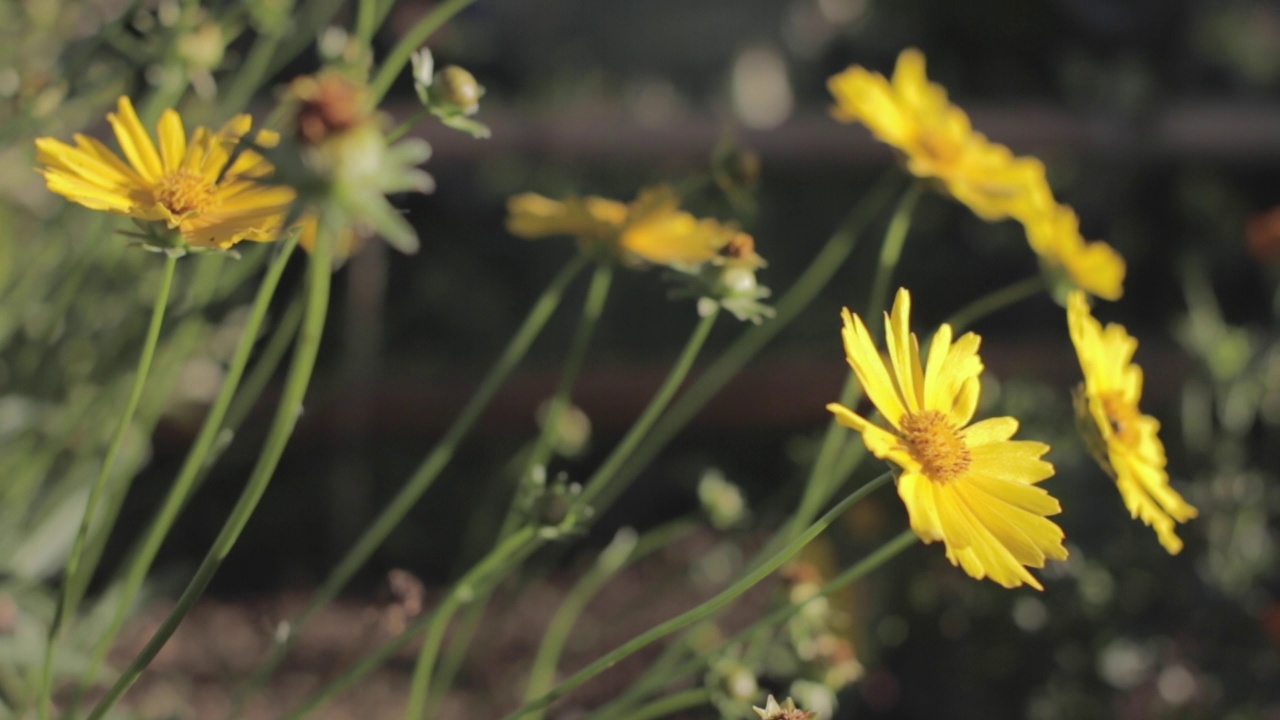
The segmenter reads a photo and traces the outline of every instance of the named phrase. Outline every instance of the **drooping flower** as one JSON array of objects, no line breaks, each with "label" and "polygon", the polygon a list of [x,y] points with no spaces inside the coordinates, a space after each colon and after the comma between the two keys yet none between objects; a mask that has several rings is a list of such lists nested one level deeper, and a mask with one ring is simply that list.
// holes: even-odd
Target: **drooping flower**
[{"label": "drooping flower", "polygon": [[927,79],[924,54],[912,47],[900,53],[892,79],[856,65],[828,79],[828,87],[837,102],[832,111],[836,120],[863,123],[878,139],[902,152],[907,171],[920,178],[938,180],[947,192],[987,221],[1013,217],[1028,195],[1047,187],[1044,164],[1032,157],[1016,157],[1007,147],[991,141],[973,129],[966,112],[949,102],[945,88]]},{"label": "drooping flower", "polygon": [[1064,276],[1070,284],[1102,299],[1117,300],[1122,296],[1126,266],[1123,257],[1110,245],[1101,241],[1086,241],[1080,233],[1078,216],[1070,207],[1056,203],[1027,214],[1023,221],[1030,246],[1040,257],[1050,271]]},{"label": "drooping flower", "polygon": [[1066,559],[1062,530],[1046,517],[1060,513],[1060,503],[1036,484],[1054,475],[1053,465],[1040,459],[1050,448],[1041,442],[1011,440],[1019,425],[1013,417],[990,418],[970,425],[979,400],[982,363],[978,353],[981,338],[970,332],[953,341],[951,327],[944,323],[933,337],[923,363],[917,337],[909,329],[910,293],[900,288],[891,313],[886,315],[889,363],[886,367],[861,317],[844,310],[842,335],[848,360],[866,394],[889,426],[878,425],[837,403],[826,406],[841,423],[861,433],[868,449],[878,458],[890,461],[902,469],[896,483],[914,531],[927,543],[943,541],[948,559],[976,579],[989,578],[1008,589],[1026,584],[1043,589],[1026,567],[1042,568],[1047,559]]},{"label": "drooping flower", "polygon": [[1111,323],[1104,328],[1092,315],[1085,294],[1076,290],[1068,297],[1068,326],[1084,375],[1082,390],[1077,396],[1077,415],[1088,446],[1103,469],[1113,478],[1129,513],[1154,529],[1162,546],[1172,555],[1180,552],[1184,544],[1174,531],[1177,523],[1185,523],[1199,514],[1171,485],[1166,469],[1166,453],[1158,434],[1160,425],[1156,419],[1141,412],[1139,405],[1143,388],[1143,369],[1131,362],[1139,344],[1121,325]]},{"label": "drooping flower", "polygon": [[[180,115],[170,108],[163,113],[157,127],[158,144],[143,126],[129,98],[122,96],[108,118],[125,159],[94,138],[76,134],[74,146],[50,137],[36,139],[38,158],[48,189],[88,208],[129,216],[145,223],[156,223],[179,235],[183,244],[191,247],[226,249],[243,240],[274,241],[296,194],[292,188],[263,182],[273,171],[272,165],[256,151],[239,145],[251,130],[252,120],[248,115],[237,116],[216,132],[200,126],[188,138]],[[272,134],[259,133],[257,144],[269,145],[276,139]]]}]

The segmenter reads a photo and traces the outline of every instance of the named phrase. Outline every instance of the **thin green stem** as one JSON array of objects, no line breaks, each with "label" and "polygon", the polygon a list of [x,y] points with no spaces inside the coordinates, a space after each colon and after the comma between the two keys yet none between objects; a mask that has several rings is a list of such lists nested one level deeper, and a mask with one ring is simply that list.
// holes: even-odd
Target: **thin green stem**
[{"label": "thin green stem", "polygon": [[[529,477],[534,467],[545,465],[553,452],[560,432],[560,423],[566,409],[570,406],[572,389],[579,375],[596,328],[604,309],[612,282],[613,268],[610,264],[599,264],[594,272],[584,300],[582,314],[566,355],[556,389],[550,401],[537,439],[527,454],[527,459],[516,460],[521,469],[515,475],[517,485],[497,539],[503,540],[516,529],[519,514],[520,488],[523,481]],[[433,683],[426,708],[428,716],[433,716],[438,703],[461,665],[480,615],[484,612],[485,601],[494,584],[480,592],[484,600],[472,604],[467,616],[453,635],[448,650]]]},{"label": "thin green stem", "polygon": [[274,28],[269,32],[259,34],[255,39],[243,63],[236,69],[225,91],[221,95],[219,106],[220,119],[230,118],[247,107],[255,92],[267,81],[272,70],[272,62],[284,37],[283,28]]},{"label": "thin green stem", "polygon": [[323,690],[286,716],[286,720],[299,720],[362,680],[391,658],[425,629],[430,629],[434,636],[426,643],[439,642],[434,634],[443,632],[443,626],[459,605],[470,601],[475,586],[491,577],[502,577],[545,543],[535,528],[527,527],[513,534],[499,544],[454,585],[444,603],[417,621],[398,636],[385,643],[375,651],[364,656],[359,664],[335,679],[327,682]]},{"label": "thin green stem", "polygon": [[325,324],[331,280],[333,248],[341,228],[335,217],[325,212],[321,217],[318,241],[310,257],[307,276],[307,302],[289,373],[283,388],[280,401],[261,453],[237,502],[189,584],[155,633],[88,716],[88,720],[100,720],[134,683],[164,645],[201,596],[239,537],[266,490],[301,413],[302,403],[312,375]]},{"label": "thin green stem", "polygon": [[111,620],[95,645],[89,665],[81,679],[82,689],[92,684],[126,617],[164,540],[193,491],[198,478],[209,465],[210,452],[222,430],[227,411],[237,390],[282,275],[296,245],[298,233],[289,233],[263,278],[241,334],[241,338],[229,365],[221,388],[210,408],[187,456],[163,503],[132,554],[121,582]]},{"label": "thin green stem", "polygon": [[579,507],[586,507],[608,488],[606,504],[625,489],[625,483],[611,482],[666,408],[687,376],[713,327],[719,312],[717,306],[702,317],[662,385],[619,444],[585,484],[584,490],[575,503]]},{"label": "thin green stem", "polygon": [[[852,252],[857,241],[901,183],[896,173],[888,173],[861,199],[790,288],[778,301],[774,319],[749,329],[737,338],[672,405],[618,473],[617,485],[625,485],[650,463],[726,384],[775,337],[815,300]],[[597,510],[607,506],[608,502],[597,502]]]},{"label": "thin green stem", "polygon": [[[107,489],[116,460],[141,398],[155,353],[175,274],[177,257],[171,254],[166,259],[160,286],[153,308],[135,373],[134,381],[100,471],[91,489],[66,567],[62,592],[49,628],[47,645],[37,691],[38,703],[38,715],[42,720],[46,720],[51,716],[54,661],[57,643],[64,623],[75,616],[78,604],[94,570],[89,564],[81,565],[90,529],[94,524],[98,506]],[[104,517],[96,520],[108,527],[114,524],[115,517]]]},{"label": "thin green stem", "polygon": [[379,4],[378,0],[358,0],[357,9],[357,19],[354,34],[356,42],[363,47],[369,48],[378,29]]},{"label": "thin green stem", "polygon": [[678,712],[702,706],[708,704],[711,698],[709,690],[702,688],[693,688],[656,700],[638,709],[631,714],[625,716],[626,720],[655,720],[666,717]]},{"label": "thin green stem", "polygon": [[596,563],[574,586],[565,596],[560,606],[549,622],[532,665],[525,695],[525,702],[532,701],[549,691],[552,687],[560,657],[579,618],[595,595],[621,570],[655,551],[667,547],[697,526],[687,521],[677,521],[649,532],[637,540],[633,531],[626,529],[618,533],[612,543],[601,552]]},{"label": "thin green stem", "polygon": [[470,431],[485,408],[530,347],[558,306],[566,288],[585,266],[586,260],[580,255],[565,266],[536,301],[524,321],[484,379],[475,394],[455,419],[445,435],[427,456],[397,494],[331,572],[301,613],[290,625],[290,631],[276,638],[269,658],[256,671],[236,697],[233,713],[237,712],[249,695],[262,687],[293,645],[300,630],[317,611],[329,603],[346,585],[424,494],[453,456],[460,442]]},{"label": "thin green stem", "polygon": [[948,321],[957,335],[964,332],[968,327],[994,313],[1031,297],[1044,290],[1046,286],[1042,275],[1036,275],[1014,283],[992,292],[975,300],[952,314]]},{"label": "thin green stem", "polygon": [[316,0],[306,5],[305,10],[299,8],[292,14],[292,18],[298,21],[298,26],[285,33],[285,38],[271,60],[263,77],[268,77],[281,70],[308,45],[316,40],[321,30],[330,24],[346,0]]},{"label": "thin green stem", "polygon": [[[305,297],[299,295],[293,299],[282,315],[275,331],[262,350],[252,369],[241,383],[241,387],[230,406],[214,454],[218,455],[247,419],[278,369],[283,359],[290,348],[301,325],[305,308]],[[212,461],[206,464],[206,472]]]},{"label": "thin green stem", "polygon": [[[917,182],[912,184],[900,199],[887,227],[880,251],[865,319],[874,326],[883,312],[889,292],[889,285],[900,258],[910,226],[913,211],[923,190],[923,186]],[[838,458],[847,433],[833,418],[829,422],[796,513],[791,518],[787,531],[781,534],[782,540],[804,527],[836,488],[833,466]],[[862,389],[851,373],[846,379],[839,400],[840,404],[848,406],[855,405]]]},{"label": "thin green stem", "polygon": [[[723,648],[745,641],[758,632],[773,629],[800,612],[810,603],[826,597],[863,578],[908,548],[913,546],[920,540],[913,530],[908,529],[902,532],[863,559],[829,581],[817,592],[798,603],[790,603],[782,606],[733,635],[718,642],[714,648],[706,651],[666,673],[660,678],[650,681],[651,688],[660,688],[675,680],[696,672],[705,664],[708,657],[712,657]],[[590,720],[617,717],[626,708],[611,704],[607,708],[608,714],[596,712],[583,720]]]},{"label": "thin green stem", "polygon": [[730,586],[702,604],[639,635],[593,662],[561,683],[556,688],[506,716],[506,720],[512,720],[540,710],[628,656],[673,633],[712,616],[736,600],[744,593],[766,578],[784,564],[859,501],[876,489],[890,482],[893,476],[887,471],[841,501],[788,544],[765,562],[756,567]]},{"label": "thin green stem", "polygon": [[386,142],[390,144],[394,143],[410,131],[422,120],[428,116],[431,112],[429,108],[424,107],[419,109],[406,120],[398,125],[386,135]]},{"label": "thin green stem", "polygon": [[446,0],[436,6],[403,36],[390,52],[374,76],[370,84],[370,94],[373,105],[379,105],[402,69],[409,61],[413,53],[421,47],[431,35],[455,15],[473,3],[476,0]]}]

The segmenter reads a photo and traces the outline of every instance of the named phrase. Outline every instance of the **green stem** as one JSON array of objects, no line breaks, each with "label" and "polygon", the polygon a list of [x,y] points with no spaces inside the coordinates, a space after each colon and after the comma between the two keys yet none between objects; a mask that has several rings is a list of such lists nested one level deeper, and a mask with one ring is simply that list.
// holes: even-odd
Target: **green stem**
[{"label": "green stem", "polygon": [[677,631],[711,617],[778,569],[865,496],[890,481],[893,475],[887,471],[841,501],[782,549],[727,588],[698,606],[639,635],[593,662],[558,685],[555,689],[506,716],[505,720],[512,720],[540,710],[628,656]]},{"label": "green stem", "polygon": [[409,61],[413,53],[421,47],[431,35],[452,17],[473,3],[476,0],[446,0],[436,6],[403,36],[390,52],[374,76],[370,84],[370,95],[373,106],[379,105],[394,82],[398,74]]},{"label": "green stem", "polygon": [[948,321],[956,335],[963,333],[969,326],[1000,310],[1029,298],[1044,290],[1046,286],[1042,275],[1036,275],[994,291],[973,301],[951,315]]},{"label": "green stem", "polygon": [[332,600],[390,534],[431,485],[453,456],[459,443],[469,432],[495,394],[527,351],[557,307],[567,286],[584,267],[586,260],[580,255],[565,266],[534,304],[525,320],[481,383],[475,394],[459,414],[444,436],[423,461],[398,493],[332,571],[299,616],[290,625],[290,631],[276,638],[269,658],[256,671],[236,697],[233,714],[237,712],[249,695],[262,687],[293,645],[300,630],[316,612]]},{"label": "green stem", "polygon": [[398,125],[386,135],[386,140],[387,144],[392,144],[398,140],[414,128],[419,122],[430,114],[430,109],[425,107],[419,109],[409,118]]},{"label": "green stem", "polygon": [[263,279],[242,331],[239,344],[229,365],[221,388],[209,410],[186,458],[164,501],[132,555],[122,580],[111,621],[99,638],[93,652],[89,666],[81,680],[82,689],[92,684],[126,617],[164,540],[193,491],[198,478],[209,465],[210,452],[222,430],[227,411],[237,390],[282,275],[297,243],[297,233],[289,233]]},{"label": "green stem", "polygon": [[358,4],[356,25],[354,31],[354,37],[357,43],[363,47],[371,49],[371,44],[378,27],[378,0],[359,0]]},{"label": "green stem", "polygon": [[601,552],[596,563],[574,586],[565,596],[555,614],[549,622],[532,665],[524,701],[530,702],[545,694],[552,688],[559,660],[578,619],[598,592],[621,570],[655,551],[669,546],[696,526],[686,521],[677,521],[647,533],[638,540],[630,529],[619,531],[612,543]]},{"label": "green stem", "polygon": [[151,638],[88,716],[88,720],[100,720],[135,682],[197,602],[239,537],[265,491],[301,414],[302,403],[312,375],[325,324],[331,279],[333,247],[341,227],[334,217],[325,212],[320,219],[320,235],[309,261],[307,277],[307,300],[303,322],[299,332],[289,373],[284,385],[276,414],[257,462],[235,506],[184,592]]},{"label": "green stem", "polygon": [[608,488],[609,493],[604,501],[606,505],[625,489],[625,483],[610,483],[666,408],[689,373],[719,314],[717,306],[702,317],[662,385],[619,444],[585,484],[576,504],[580,508],[589,506],[594,499]]},{"label": "green stem", "polygon": [[[554,450],[564,412],[571,405],[571,392],[583,365],[592,338],[606,303],[614,270],[610,264],[598,264],[593,275],[583,305],[582,314],[563,364],[557,387],[549,403],[537,440],[527,454],[527,458],[515,461],[521,469],[515,473],[517,489],[513,495],[498,535],[500,541],[515,530],[519,517],[520,486],[523,480],[529,477],[534,467],[545,465]],[[474,603],[452,637],[449,648],[433,681],[426,708],[427,716],[434,716],[439,702],[455,676],[467,651],[475,629],[487,603],[487,598],[496,582],[479,592],[483,599]]]},{"label": "green stem", "polygon": [[[619,485],[625,485],[650,463],[726,384],[780,332],[813,302],[848,258],[860,237],[900,183],[897,173],[890,173],[883,176],[859,202],[785,294],[777,301],[775,318],[759,326],[753,326],[737,338],[672,405],[623,467],[617,472]],[[608,504],[597,502],[597,510]]]},{"label": "green stem", "polygon": [[666,717],[678,712],[702,706],[708,704],[711,698],[709,690],[702,688],[693,688],[656,700],[638,709],[630,715],[625,716],[626,720],[655,720]]},{"label": "green stem", "polygon": [[[888,225],[881,248],[865,318],[874,328],[886,305],[890,281],[900,259],[911,222],[911,216],[923,189],[922,183],[916,182],[911,185],[899,201]],[[791,518],[787,530],[779,536],[784,539],[804,528],[836,488],[832,467],[839,455],[847,433],[835,420],[830,419],[796,512]],[[841,392],[839,402],[847,406],[855,405],[862,389],[853,375],[849,373]]]},{"label": "green stem", "polygon": [[[677,679],[686,677],[706,664],[706,658],[713,656],[721,649],[746,640],[756,633],[773,629],[800,612],[810,603],[828,596],[861,579],[920,540],[913,530],[907,529],[866,557],[823,585],[819,591],[799,603],[787,603],[731,636],[718,642],[715,647],[676,667],[661,678],[649,681],[652,688],[659,688]],[[617,717],[625,708],[610,703],[607,714],[597,711],[583,720],[590,720]]]},{"label": "green stem", "polygon": [[[108,485],[116,460],[141,398],[155,353],[175,273],[177,256],[171,255],[166,258],[160,289],[157,294],[135,374],[134,382],[99,473],[91,489],[66,567],[62,593],[49,628],[48,640],[38,686],[38,715],[42,720],[46,720],[51,716],[54,660],[57,642],[64,623],[75,616],[77,607],[94,569],[88,565],[80,567],[90,529],[94,523],[97,508]],[[103,517],[99,521],[109,527],[114,523],[115,517]]]},{"label": "green stem", "polygon": [[335,679],[327,682],[323,690],[286,716],[287,720],[299,720],[362,680],[401,650],[424,629],[429,627],[433,636],[424,643],[424,651],[431,643],[438,643],[448,619],[460,604],[469,602],[473,595],[473,588],[491,576],[501,577],[511,568],[516,566],[545,543],[545,539],[539,536],[535,528],[527,527],[510,536],[496,547],[456,583],[443,604],[417,621],[398,636],[387,642],[375,651],[364,656],[359,664]]},{"label": "green stem", "polygon": [[330,24],[345,0],[316,0],[307,5],[305,10],[296,9],[292,17],[299,21],[299,26],[284,34],[286,38],[273,56],[264,75],[268,77],[278,72],[311,43],[316,41],[321,30]]},{"label": "green stem", "polygon": [[[263,349],[248,376],[242,381],[240,390],[235,396],[227,412],[224,430],[219,436],[215,456],[219,454],[247,419],[273,377],[291,346],[301,324],[305,308],[305,298],[300,295],[293,299],[281,317],[276,330]],[[206,473],[212,460],[206,466]]]},{"label": "green stem", "polygon": [[220,119],[224,120],[246,109],[254,93],[268,80],[272,67],[272,62],[284,36],[283,28],[273,28],[271,32],[259,34],[255,39],[244,61],[234,73],[229,85],[220,97],[219,110]]}]

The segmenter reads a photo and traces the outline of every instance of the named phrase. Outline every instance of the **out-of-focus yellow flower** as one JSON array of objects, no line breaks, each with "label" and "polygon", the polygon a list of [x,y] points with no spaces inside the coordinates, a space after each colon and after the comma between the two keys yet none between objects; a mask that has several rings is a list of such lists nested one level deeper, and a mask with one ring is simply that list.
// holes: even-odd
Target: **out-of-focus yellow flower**
[{"label": "out-of-focus yellow flower", "polygon": [[1055,270],[1064,275],[1071,284],[1097,297],[1114,301],[1122,296],[1126,265],[1122,256],[1107,243],[1100,241],[1086,241],[1080,233],[1078,216],[1069,206],[1054,204],[1028,215],[1023,221],[1029,244],[1051,270]]},{"label": "out-of-focus yellow flower", "polygon": [[842,335],[848,360],[866,394],[890,426],[884,429],[836,402],[827,406],[841,423],[861,433],[868,449],[877,457],[899,465],[898,492],[908,511],[912,528],[926,543],[944,541],[948,559],[976,579],[989,578],[1008,589],[1025,584],[1044,589],[1026,567],[1043,568],[1046,559],[1065,560],[1064,533],[1046,517],[1060,512],[1059,502],[1035,484],[1054,475],[1053,465],[1040,459],[1050,448],[1041,442],[1011,440],[1019,425],[1013,417],[990,418],[970,425],[979,399],[982,362],[978,354],[980,337],[968,332],[953,343],[951,326],[943,324],[931,340],[926,362],[922,362],[918,338],[909,330],[910,294],[901,288],[886,322],[890,364],[887,368],[861,317],[844,310]]},{"label": "out-of-focus yellow flower", "polygon": [[827,86],[835,98],[834,118],[846,122],[862,122],[876,138],[903,152],[907,170],[917,177],[941,181],[947,192],[988,221],[1011,217],[1026,203],[1028,194],[1045,187],[1043,163],[1032,157],[1015,157],[1007,147],[993,142],[972,128],[966,112],[949,102],[945,88],[927,79],[924,54],[913,48],[900,53],[892,79],[856,65],[830,78]]},{"label": "out-of-focus yellow flower", "polygon": [[763,267],[763,260],[755,253],[753,240],[735,226],[710,219],[700,219],[680,209],[679,195],[668,186],[643,189],[630,205],[597,196],[577,197],[555,200],[533,193],[520,194],[509,198],[507,228],[515,235],[531,239],[559,235],[573,235],[587,252],[616,256],[629,265],[660,265],[688,269],[711,263]]},{"label": "out-of-focus yellow flower", "polygon": [[[121,158],[96,139],[77,134],[74,147],[51,137],[37,139],[38,159],[50,190],[86,207],[128,216],[144,222],[162,223],[170,231],[176,231],[188,247],[226,249],[243,240],[273,241],[296,194],[292,188],[262,182],[273,170],[272,165],[253,149],[236,149],[242,138],[250,132],[252,121],[248,115],[239,115],[216,133],[201,126],[188,139],[180,115],[170,108],[162,114],[157,128],[158,146],[141,122],[128,97],[119,98],[116,112],[107,115],[125,159]],[[257,142],[268,146],[278,139],[272,134],[260,133]]]},{"label": "out-of-focus yellow flower", "polygon": [[1092,315],[1085,294],[1076,290],[1068,299],[1068,326],[1084,375],[1083,391],[1077,397],[1077,411],[1087,444],[1104,470],[1112,476],[1131,515],[1154,529],[1162,546],[1171,554],[1179,553],[1184,545],[1174,532],[1176,523],[1184,523],[1198,515],[1198,511],[1170,486],[1164,447],[1158,436],[1160,424],[1155,418],[1141,413],[1139,407],[1143,386],[1143,373],[1139,366],[1131,362],[1138,345],[1122,325],[1111,323],[1104,328]]}]

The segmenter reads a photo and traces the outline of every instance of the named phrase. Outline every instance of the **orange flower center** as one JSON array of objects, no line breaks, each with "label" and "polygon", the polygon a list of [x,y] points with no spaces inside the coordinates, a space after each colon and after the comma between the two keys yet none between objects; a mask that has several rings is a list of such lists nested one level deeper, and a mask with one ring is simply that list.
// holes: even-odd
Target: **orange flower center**
[{"label": "orange flower center", "polygon": [[900,426],[911,454],[921,465],[924,473],[933,481],[944,484],[959,478],[970,468],[971,454],[959,431],[942,412],[929,410],[919,413],[909,413],[902,418]]},{"label": "orange flower center", "polygon": [[1126,444],[1135,445],[1137,441],[1137,422],[1141,414],[1136,404],[1127,401],[1117,392],[1111,392],[1101,396],[1102,405],[1115,435]]},{"label": "orange flower center", "polygon": [[155,191],[155,200],[175,215],[181,216],[190,213],[200,214],[209,211],[217,202],[214,185],[204,176],[187,170],[177,170],[164,175]]}]

